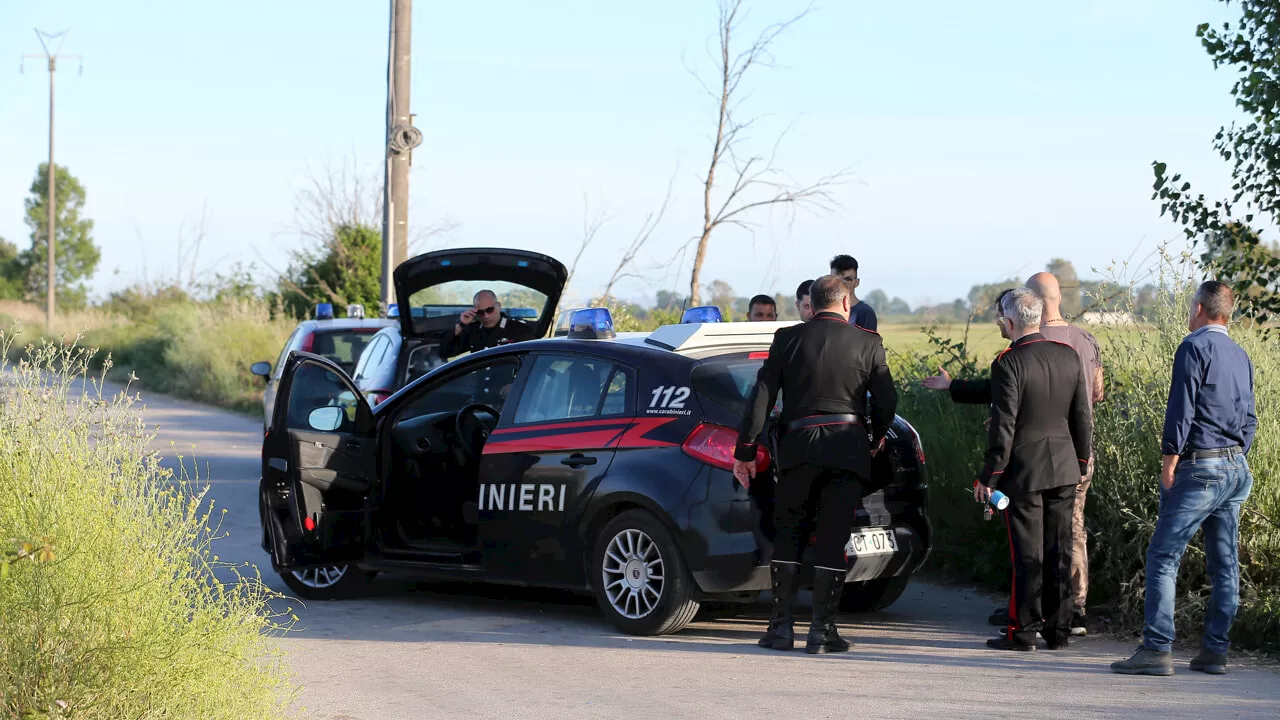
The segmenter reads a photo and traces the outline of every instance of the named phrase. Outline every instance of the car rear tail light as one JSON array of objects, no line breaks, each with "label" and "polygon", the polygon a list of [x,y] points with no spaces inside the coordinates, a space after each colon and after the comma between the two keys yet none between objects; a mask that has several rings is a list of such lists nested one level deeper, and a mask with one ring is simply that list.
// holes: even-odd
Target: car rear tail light
[{"label": "car rear tail light", "polygon": [[301,352],[311,352],[313,347],[315,335],[314,333],[308,333],[303,336],[299,350]]},{"label": "car rear tail light", "polygon": [[921,439],[917,431],[909,424],[907,425],[911,432],[913,445],[917,458],[918,462],[922,467],[926,462],[925,454],[922,445]]},{"label": "car rear tail light", "polygon": [[[720,469],[732,471],[738,434],[736,430],[723,426],[703,422],[691,432],[682,445],[684,452],[695,459]],[[755,460],[756,473],[762,473],[769,468],[771,460],[767,449],[762,445],[758,445]]]},{"label": "car rear tail light", "polygon": [[759,360],[767,359],[769,354],[767,351],[762,351],[758,352],[752,352],[748,354],[748,360],[754,360],[761,359]]}]

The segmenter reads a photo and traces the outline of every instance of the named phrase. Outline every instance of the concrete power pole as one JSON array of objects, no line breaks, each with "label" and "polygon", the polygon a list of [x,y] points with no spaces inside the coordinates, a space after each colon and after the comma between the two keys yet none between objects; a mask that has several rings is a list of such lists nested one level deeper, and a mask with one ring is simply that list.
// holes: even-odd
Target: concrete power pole
[{"label": "concrete power pole", "polygon": [[408,184],[412,150],[422,143],[422,133],[412,125],[413,117],[410,111],[411,33],[412,0],[390,0],[390,23],[388,65],[388,92],[386,122],[386,149],[384,191],[382,300],[386,305],[394,301],[394,289],[391,274],[398,265],[408,258]]},{"label": "concrete power pole", "polygon": [[[35,31],[44,51],[43,55],[26,54],[22,58],[47,58],[49,77],[49,153],[47,167],[47,277],[46,300],[46,331],[52,331],[55,314],[56,265],[55,260],[56,198],[54,151],[55,86],[56,64],[59,57],[80,59],[80,56],[61,56],[58,52],[69,30],[54,34],[44,33],[37,29]],[[57,49],[50,52],[48,41],[60,39]]]}]

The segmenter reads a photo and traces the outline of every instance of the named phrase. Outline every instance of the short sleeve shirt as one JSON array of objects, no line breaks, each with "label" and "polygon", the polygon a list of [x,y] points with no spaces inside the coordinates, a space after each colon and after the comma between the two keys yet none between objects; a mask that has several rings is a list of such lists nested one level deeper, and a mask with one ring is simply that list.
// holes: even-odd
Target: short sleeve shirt
[{"label": "short sleeve shirt", "polygon": [[877,331],[877,317],[873,308],[867,302],[859,302],[850,309],[850,323],[866,330]]},{"label": "short sleeve shirt", "polygon": [[1071,346],[1076,351],[1080,358],[1087,392],[1089,396],[1091,406],[1094,395],[1094,383],[1097,369],[1101,367],[1100,350],[1096,338],[1090,333],[1073,325],[1041,325],[1040,332],[1046,339]]}]

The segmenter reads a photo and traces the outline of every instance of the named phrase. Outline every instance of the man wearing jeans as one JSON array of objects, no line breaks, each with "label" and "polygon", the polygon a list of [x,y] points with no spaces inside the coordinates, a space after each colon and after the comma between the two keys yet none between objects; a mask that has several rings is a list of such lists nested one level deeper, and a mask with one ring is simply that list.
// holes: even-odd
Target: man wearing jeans
[{"label": "man wearing jeans", "polygon": [[1174,675],[1171,648],[1174,638],[1174,597],[1179,562],[1194,532],[1203,526],[1207,567],[1212,587],[1202,651],[1190,662],[1190,669],[1213,674],[1225,674],[1229,632],[1238,604],[1239,575],[1237,546],[1240,508],[1251,492],[1252,478],[1246,459],[1257,428],[1253,388],[1253,367],[1245,351],[1229,337],[1226,326],[1234,310],[1234,294],[1228,285],[1213,281],[1202,283],[1193,300],[1189,334],[1176,352],[1162,442],[1163,461],[1159,515],[1146,558],[1145,626],[1143,643],[1131,658],[1110,665],[1116,673],[1142,675]]}]

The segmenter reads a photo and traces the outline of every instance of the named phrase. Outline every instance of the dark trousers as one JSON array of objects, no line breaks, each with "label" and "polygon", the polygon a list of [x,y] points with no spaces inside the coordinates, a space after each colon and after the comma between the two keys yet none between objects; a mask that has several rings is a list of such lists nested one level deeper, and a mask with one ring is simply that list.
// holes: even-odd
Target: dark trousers
[{"label": "dark trousers", "polygon": [[1009,613],[1013,621],[1007,631],[1010,639],[1021,644],[1035,645],[1038,630],[1049,643],[1060,644],[1069,638],[1073,606],[1071,585],[1072,523],[1076,493],[1074,484],[1010,498],[1011,502],[1006,511],[1013,564],[1013,579]]},{"label": "dark trousers", "polygon": [[776,489],[775,506],[776,539],[773,560],[781,562],[799,563],[811,529],[816,536],[814,566],[842,570],[846,568],[844,549],[848,541],[861,495],[861,482],[852,472],[803,464],[782,472]]}]

